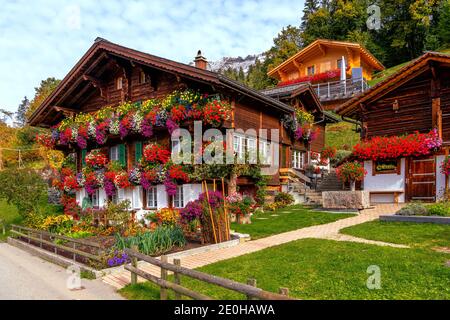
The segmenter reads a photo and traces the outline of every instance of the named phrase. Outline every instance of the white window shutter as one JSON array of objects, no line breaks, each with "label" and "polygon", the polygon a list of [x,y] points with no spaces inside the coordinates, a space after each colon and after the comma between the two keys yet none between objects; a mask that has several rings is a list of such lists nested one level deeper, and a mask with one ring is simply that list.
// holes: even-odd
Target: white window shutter
[{"label": "white window shutter", "polygon": [[102,188],[100,188],[99,191],[99,207],[101,208],[105,206],[107,202],[107,197],[104,189]]},{"label": "white window shutter", "polygon": [[158,205],[157,209],[166,208],[169,206],[168,203],[168,196],[164,185],[160,184],[161,185],[157,185],[157,205]]}]

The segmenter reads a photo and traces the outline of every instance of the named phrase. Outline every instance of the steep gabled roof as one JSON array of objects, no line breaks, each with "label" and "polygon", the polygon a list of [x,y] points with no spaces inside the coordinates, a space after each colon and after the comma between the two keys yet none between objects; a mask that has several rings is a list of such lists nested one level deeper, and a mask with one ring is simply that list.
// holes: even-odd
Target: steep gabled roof
[{"label": "steep gabled roof", "polygon": [[354,117],[359,109],[359,105],[367,102],[370,100],[376,99],[390,92],[404,83],[420,75],[426,69],[430,68],[430,62],[434,61],[449,64],[450,66],[450,55],[437,52],[427,52],[411,62],[393,74],[360,95],[353,98],[336,108],[336,112],[342,116],[350,117]]},{"label": "steep gabled roof", "polygon": [[269,71],[268,74],[270,77],[279,78],[278,71],[281,71],[288,66],[300,61],[307,55],[311,53],[315,50],[321,50],[321,47],[336,47],[347,48],[359,51],[363,59],[371,66],[376,70],[384,70],[384,67],[382,63],[366,49],[358,43],[321,39],[316,40],[282,63]]},{"label": "steep gabled roof", "polygon": [[31,116],[28,123],[35,126],[41,124],[46,117],[45,111],[50,111],[57,101],[72,91],[76,89],[77,85],[83,81],[83,76],[92,65],[101,58],[101,55],[109,55],[122,58],[163,71],[169,72],[196,81],[205,83],[222,88],[226,88],[244,95],[252,99],[268,105],[278,110],[286,112],[292,112],[292,107],[262,94],[257,91],[242,85],[217,73],[167,59],[122,46],[111,42],[102,38],[97,38],[94,43],[78,62],[64,78],[54,91],[44,101],[35,111]]}]

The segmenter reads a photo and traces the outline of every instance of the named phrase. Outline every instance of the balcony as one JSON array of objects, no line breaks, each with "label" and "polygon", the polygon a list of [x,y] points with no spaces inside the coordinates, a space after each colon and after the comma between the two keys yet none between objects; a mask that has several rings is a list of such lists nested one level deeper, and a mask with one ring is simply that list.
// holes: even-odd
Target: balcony
[{"label": "balcony", "polygon": [[351,79],[329,82],[313,84],[311,86],[315,91],[321,102],[337,100],[349,99],[369,89],[370,87],[365,79],[362,78],[358,79]]}]

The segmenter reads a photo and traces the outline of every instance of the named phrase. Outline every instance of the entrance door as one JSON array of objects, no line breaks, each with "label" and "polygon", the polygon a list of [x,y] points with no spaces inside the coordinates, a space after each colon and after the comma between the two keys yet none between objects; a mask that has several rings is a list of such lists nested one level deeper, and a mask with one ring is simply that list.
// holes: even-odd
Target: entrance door
[{"label": "entrance door", "polygon": [[434,202],[436,197],[436,169],[435,156],[419,158],[409,158],[409,167],[407,183],[408,183],[407,190],[407,199],[411,201],[415,201]]}]

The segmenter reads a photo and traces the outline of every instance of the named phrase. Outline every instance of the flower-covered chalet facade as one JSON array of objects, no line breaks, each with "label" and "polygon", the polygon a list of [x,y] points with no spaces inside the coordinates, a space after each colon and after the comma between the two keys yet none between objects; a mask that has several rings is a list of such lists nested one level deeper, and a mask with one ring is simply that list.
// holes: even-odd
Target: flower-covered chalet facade
[{"label": "flower-covered chalet facade", "polygon": [[[262,94],[205,68],[208,64],[199,51],[194,66],[179,63],[124,47],[99,38],[29,119],[31,125],[49,128],[50,134],[37,137],[43,145],[63,151],[66,156],[75,158],[76,165],[72,168],[62,168],[59,186],[66,194],[76,194],[76,202],[81,206],[86,203],[100,208],[110,201],[130,200],[133,209],[141,213],[150,210],[168,207],[182,208],[189,202],[197,199],[202,190],[202,181],[206,180],[212,190],[224,188],[225,193],[232,194],[236,191],[258,197],[264,198],[263,190],[281,190],[279,168],[290,169],[293,163],[291,155],[295,148],[304,153],[294,161],[299,170],[306,164],[308,151],[321,152],[324,142],[323,128],[318,130],[314,123],[324,126],[326,121],[320,105],[311,91],[297,108]],[[197,121],[201,121],[203,131],[212,127],[225,136],[221,148],[232,154],[235,160],[241,158],[248,162],[250,153],[258,154],[256,163],[230,166],[212,166],[177,164],[172,159],[173,151],[179,152],[187,143],[171,134],[185,128],[194,137]],[[213,140],[204,138],[199,148],[189,145],[194,156],[202,154]],[[262,179],[261,168],[277,165],[277,170],[266,179]],[[259,129],[267,129],[267,135],[261,135]]]},{"label": "flower-covered chalet facade", "polygon": [[348,101],[335,110],[344,118],[350,118],[359,122],[362,141],[353,149],[353,157],[363,161],[367,173],[363,182],[363,189],[369,191],[373,202],[435,201],[444,198],[448,189],[449,159],[450,131],[450,55],[428,52],[401,69],[363,94]]}]

